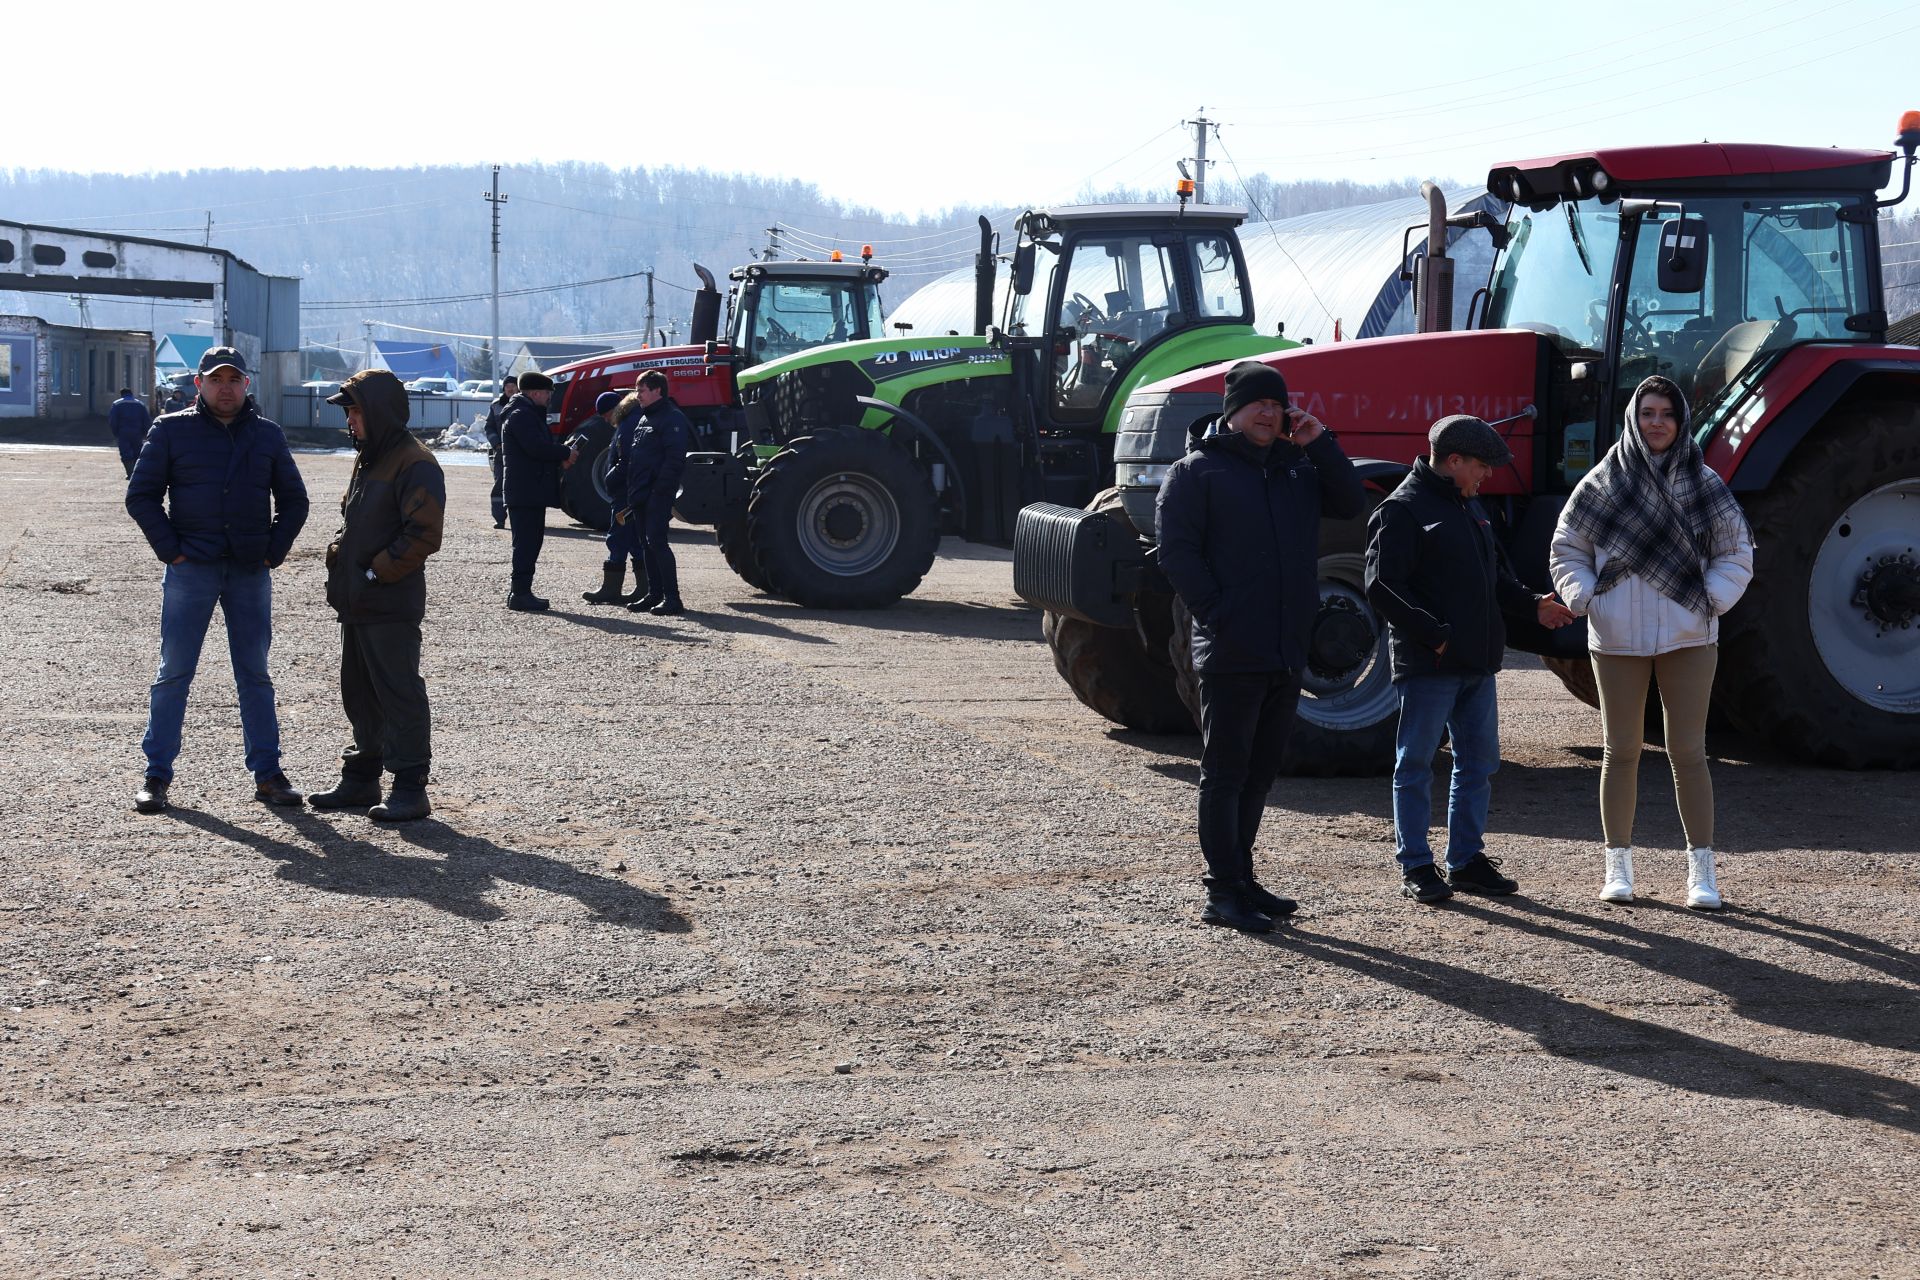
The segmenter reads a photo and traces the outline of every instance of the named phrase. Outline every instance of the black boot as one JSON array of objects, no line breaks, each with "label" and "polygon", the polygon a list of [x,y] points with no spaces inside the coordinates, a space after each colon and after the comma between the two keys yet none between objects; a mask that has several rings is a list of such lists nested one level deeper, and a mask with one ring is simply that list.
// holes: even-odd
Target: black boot
[{"label": "black boot", "polygon": [[306,802],[314,808],[323,810],[342,809],[367,809],[381,801],[380,773],[343,772],[337,785],[329,791],[310,794]]},{"label": "black boot", "polygon": [[677,595],[662,600],[651,607],[649,612],[658,616],[675,616],[684,613],[684,605]]},{"label": "black boot", "polygon": [[510,610],[525,612],[539,612],[548,610],[551,603],[547,600],[533,595],[530,590],[514,591],[508,598],[507,606]]},{"label": "black boot", "polygon": [[649,593],[627,605],[629,612],[646,613],[654,612],[662,602],[662,597]]},{"label": "black boot", "polygon": [[635,604],[649,596],[646,576],[642,564],[636,559],[633,567],[634,589],[620,598],[619,603],[630,608]]},{"label": "black boot", "polygon": [[393,823],[418,820],[427,817],[431,812],[426,791],[427,769],[408,769],[395,774],[393,786],[385,802],[375,805],[367,815],[375,821]]},{"label": "black boot", "polygon": [[1202,921],[1207,924],[1232,928],[1243,932],[1264,933],[1272,930],[1274,922],[1271,917],[1250,905],[1238,886],[1215,885],[1210,887],[1206,904],[1202,914]]},{"label": "black boot", "polygon": [[135,811],[146,815],[161,812],[169,807],[168,794],[169,780],[153,776],[147,776],[135,796]]},{"label": "black boot", "polygon": [[584,602],[591,604],[616,604],[624,602],[624,563],[603,567],[603,581],[599,590],[583,592],[581,597]]}]

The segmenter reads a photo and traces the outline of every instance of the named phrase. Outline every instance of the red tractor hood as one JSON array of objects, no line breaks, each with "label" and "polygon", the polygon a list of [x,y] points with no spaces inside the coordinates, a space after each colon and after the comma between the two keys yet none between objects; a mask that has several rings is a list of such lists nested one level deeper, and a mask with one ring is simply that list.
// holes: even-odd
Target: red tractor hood
[{"label": "red tractor hood", "polygon": [[[1401,336],[1294,348],[1261,359],[1285,376],[1292,405],[1307,410],[1336,432],[1348,456],[1408,464],[1426,451],[1428,430],[1438,418],[1467,413],[1492,422],[1542,405],[1539,390],[1541,336],[1526,330],[1490,330]],[[1530,492],[1534,473],[1535,420],[1522,418],[1499,427],[1514,455],[1513,463],[1490,478],[1482,492],[1497,494]],[[1136,394],[1154,393],[1223,396],[1225,375],[1235,362],[1223,362],[1141,388]]]}]

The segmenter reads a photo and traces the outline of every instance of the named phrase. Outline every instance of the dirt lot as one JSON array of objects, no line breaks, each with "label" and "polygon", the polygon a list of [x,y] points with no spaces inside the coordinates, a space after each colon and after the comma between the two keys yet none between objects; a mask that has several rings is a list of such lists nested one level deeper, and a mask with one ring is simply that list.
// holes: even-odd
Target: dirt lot
[{"label": "dirt lot", "polygon": [[[171,815],[130,812],[157,633],[160,568],[119,506],[119,465],[109,451],[0,451],[0,725],[0,1272],[10,1276],[1830,1276],[1920,1276],[1920,905],[1920,791],[1911,775],[1843,775],[1747,757],[1731,743],[1716,762],[1727,913],[1689,914],[1664,758],[1650,751],[1643,782],[1642,903],[1598,904],[1597,719],[1530,663],[1501,678],[1506,766],[1496,780],[1492,844],[1524,896],[1423,910],[1396,897],[1384,780],[1282,782],[1272,797],[1260,859],[1305,906],[1286,931],[1255,941],[1196,923],[1195,742],[1113,732],[1066,694],[1000,552],[951,545],[919,597],[883,613],[816,615],[752,593],[728,573],[704,532],[679,531],[688,616],[665,621],[581,606],[600,548],[580,530],[554,532],[538,580],[558,608],[545,617],[503,611],[507,539],[486,521],[484,469],[449,467],[452,526],[432,574],[427,667],[436,713],[435,819],[403,829],[253,804],[218,624],[195,688]],[[320,559],[346,460],[303,457],[316,512],[277,582],[276,674],[290,776],[308,790],[326,786],[344,732]]]}]

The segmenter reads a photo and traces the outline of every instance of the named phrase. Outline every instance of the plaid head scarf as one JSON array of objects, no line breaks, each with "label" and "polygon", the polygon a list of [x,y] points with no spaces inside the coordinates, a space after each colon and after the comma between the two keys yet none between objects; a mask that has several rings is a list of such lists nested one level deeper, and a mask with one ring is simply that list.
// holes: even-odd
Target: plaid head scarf
[{"label": "plaid head scarf", "polygon": [[[1690,411],[1684,396],[1668,380],[1648,378],[1637,387],[1626,409],[1623,432],[1599,464],[1578,483],[1563,515],[1570,525],[1609,556],[1599,575],[1595,594],[1603,593],[1629,574],[1639,575],[1663,595],[1695,613],[1709,616],[1713,610],[1705,586],[1702,562],[1733,550],[1747,526],[1743,511],[1721,478],[1705,466],[1701,448],[1688,432]],[[1638,423],[1639,401],[1650,390],[1672,398],[1679,429],[1674,442],[1662,455],[1650,452]]]}]

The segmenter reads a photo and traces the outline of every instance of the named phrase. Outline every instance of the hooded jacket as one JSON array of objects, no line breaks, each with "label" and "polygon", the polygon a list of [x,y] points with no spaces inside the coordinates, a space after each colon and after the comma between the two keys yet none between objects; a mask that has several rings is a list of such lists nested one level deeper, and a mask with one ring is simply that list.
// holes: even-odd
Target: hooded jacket
[{"label": "hooded jacket", "polygon": [[251,395],[231,424],[222,424],[197,396],[188,408],[159,417],[151,428],[128,482],[124,504],[163,564],[184,556],[194,562],[234,561],[239,564],[277,566],[285,559],[310,510],[306,489],[279,425],[261,416]]},{"label": "hooded jacket", "polygon": [[559,498],[559,465],[569,454],[570,448],[552,435],[547,426],[548,411],[521,392],[510,400],[500,421],[503,501],[506,506],[556,506]]},{"label": "hooded jacket", "polygon": [[367,431],[366,441],[356,442],[358,456],[341,501],[342,526],[327,550],[327,598],[342,624],[421,622],[427,597],[423,562],[442,545],[446,485],[440,463],[405,429],[410,410],[406,393],[399,381],[383,371],[365,371],[348,380],[344,387],[362,411]]},{"label": "hooded jacket", "polygon": [[1237,432],[1221,432],[1219,417],[1190,428],[1190,452],[1170,467],[1157,497],[1158,563],[1193,616],[1192,647],[1195,670],[1210,675],[1302,670],[1306,665],[1312,624],[1319,608],[1319,526],[1322,515],[1350,519],[1365,511],[1364,484],[1332,434],[1324,433],[1303,449],[1282,436],[1262,451]]},{"label": "hooded jacket", "polygon": [[1488,675],[1502,666],[1506,636],[1503,611],[1519,614],[1535,609],[1539,598],[1511,572],[1479,500],[1465,498],[1453,480],[1435,470],[1423,456],[1370,519],[1365,589],[1370,604],[1388,621],[1393,681],[1428,675]]}]

